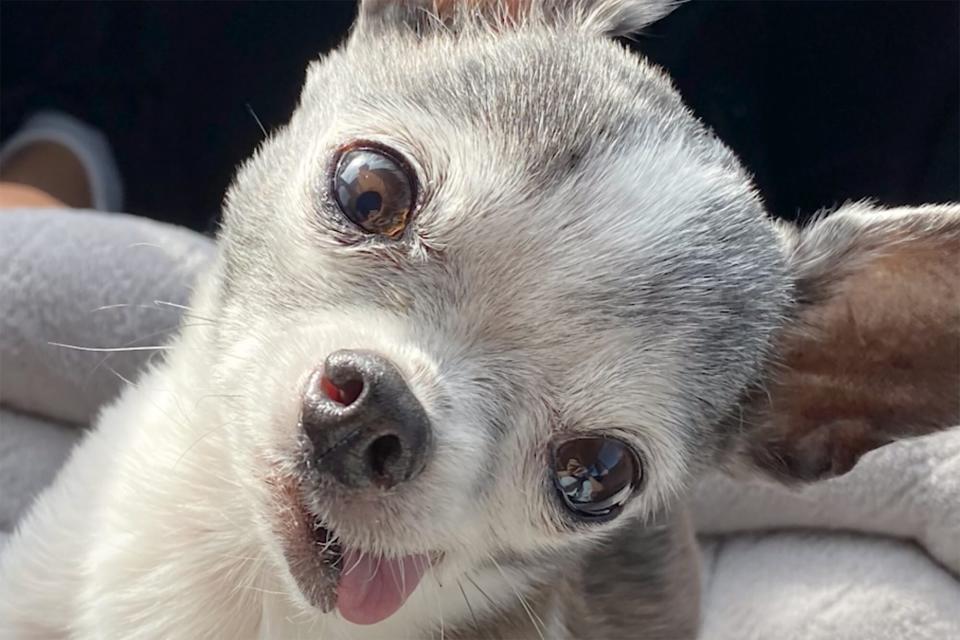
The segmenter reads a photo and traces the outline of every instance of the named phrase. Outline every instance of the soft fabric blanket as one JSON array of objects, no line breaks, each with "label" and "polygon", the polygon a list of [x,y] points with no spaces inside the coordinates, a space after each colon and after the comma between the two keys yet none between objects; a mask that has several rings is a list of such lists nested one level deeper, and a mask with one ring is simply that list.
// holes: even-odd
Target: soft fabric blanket
[{"label": "soft fabric blanket", "polygon": [[[849,475],[799,491],[756,481],[710,478],[695,491],[695,514],[702,537],[704,575],[703,638],[728,640],[941,639],[960,636],[960,429],[880,449],[867,456]],[[50,481],[87,424],[156,351],[143,348],[161,344],[181,319],[192,282],[214,250],[209,239],[185,230],[129,216],[95,212],[0,211],[0,546],[37,493]],[[120,349],[114,352],[86,351],[86,347]]]}]

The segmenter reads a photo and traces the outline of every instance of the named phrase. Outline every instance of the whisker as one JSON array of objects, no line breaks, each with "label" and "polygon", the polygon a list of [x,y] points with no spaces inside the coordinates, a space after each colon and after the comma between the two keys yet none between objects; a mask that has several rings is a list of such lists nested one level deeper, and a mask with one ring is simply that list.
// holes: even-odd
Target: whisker
[{"label": "whisker", "polygon": [[461,593],[470,614],[475,628],[479,630],[480,626],[475,614],[474,610],[466,594],[466,592],[460,580],[457,580],[457,585]]},{"label": "whisker", "polygon": [[[440,640],[444,640],[445,636],[445,628],[443,612],[443,596],[438,588],[436,601],[437,603],[440,626]],[[441,589],[442,585],[436,575],[436,570],[430,565],[429,569],[432,577]]]},{"label": "whisker", "polygon": [[175,470],[176,468],[184,458],[194,447],[211,434],[231,424],[231,421],[227,421],[205,432],[197,438],[179,455],[177,459],[171,467],[171,470]]},{"label": "whisker", "polygon": [[193,311],[190,307],[166,301],[155,300],[150,304],[120,303],[104,305],[88,310],[88,313],[95,313],[103,311],[119,309],[134,309],[159,311],[158,306],[165,306],[188,312],[181,315],[184,317],[202,320],[212,323],[217,322],[212,318],[204,317],[189,312]]},{"label": "whisker", "polygon": [[95,313],[100,311],[116,309],[121,308],[144,308],[153,309],[150,305],[135,304],[125,303],[118,303],[114,304],[104,305],[90,310],[89,313]]},{"label": "whisker", "polygon": [[135,386],[134,382],[121,374],[117,371],[108,365],[105,368],[107,369],[114,375],[118,378],[125,384],[129,386]]},{"label": "whisker", "polygon": [[[135,343],[145,339],[172,334],[179,329],[193,326],[201,326],[203,325],[189,324],[182,325],[178,324],[138,337],[119,346],[122,348],[133,346],[137,346]],[[92,377],[99,369],[110,357],[113,352],[109,352],[103,359],[101,359],[87,375]]]},{"label": "whisker", "polygon": [[268,133],[263,124],[253,109],[250,103],[246,103],[246,108],[252,117],[253,117],[265,138],[268,137]]},{"label": "whisker", "polygon": [[201,396],[197,399],[194,405],[194,411],[198,408],[203,401],[210,399],[220,399],[233,400],[245,398],[247,396],[240,394],[229,394],[209,393]]},{"label": "whisker", "polygon": [[193,311],[192,307],[185,305],[163,300],[156,299],[152,301],[154,305],[171,307],[187,311]]},{"label": "whisker", "polygon": [[111,348],[88,347],[77,345],[72,345],[63,343],[48,341],[48,345],[86,352],[110,353],[119,352],[152,351],[169,350],[173,347],[164,345],[156,346],[117,347]]},{"label": "whisker", "polygon": [[538,635],[541,640],[545,640],[541,627],[544,623],[532,609],[529,604],[507,575],[493,555],[488,553],[487,555],[501,575],[514,592],[518,599],[522,607],[526,612]]},{"label": "whisker", "polygon": [[207,322],[216,323],[215,319],[196,314],[193,308],[189,306],[161,300],[154,300],[153,304],[158,306],[169,307],[185,311],[184,317],[194,318],[209,321]]},{"label": "whisker", "polygon": [[494,601],[490,595],[485,592],[468,572],[463,575],[472,585],[488,602],[493,609],[496,610],[500,608],[498,604]]},{"label": "whisker", "polygon": [[400,573],[401,575],[399,580],[396,571],[396,565],[392,564],[390,566],[390,570],[391,576],[395,586],[399,591],[403,591],[403,563],[404,559],[402,555],[399,559],[400,569]]},{"label": "whisker", "polygon": [[353,572],[361,563],[363,558],[362,554],[358,554],[357,559],[353,566],[346,570],[343,575],[347,575]]}]

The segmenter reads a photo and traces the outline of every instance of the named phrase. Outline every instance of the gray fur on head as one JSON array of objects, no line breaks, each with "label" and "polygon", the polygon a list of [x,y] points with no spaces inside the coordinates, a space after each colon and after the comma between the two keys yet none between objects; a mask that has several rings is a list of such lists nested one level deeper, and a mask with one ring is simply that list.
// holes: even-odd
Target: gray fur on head
[{"label": "gray fur on head", "polygon": [[[224,260],[222,386],[250,390],[230,416],[249,429],[240,446],[279,461],[290,457],[295,444],[295,406],[286,386],[339,348],[363,348],[383,353],[402,369],[435,423],[436,454],[419,481],[381,505],[393,517],[376,529],[332,487],[316,499],[315,509],[344,537],[365,548],[396,553],[440,548],[469,566],[493,557],[571,548],[658,513],[685,487],[698,465],[712,458],[719,439],[712,426],[735,407],[743,388],[753,382],[791,298],[789,283],[774,231],[747,176],[731,152],[684,107],[666,76],[619,45],[571,22],[533,22],[500,31],[480,22],[427,33],[401,28],[362,32],[310,68],[301,103],[288,127],[275,135],[244,168],[230,192],[222,241]],[[644,462],[645,488],[610,525],[570,526],[551,493],[546,460],[550,442],[561,434],[613,434],[634,446]],[[329,193],[329,171],[336,148],[355,139],[377,141],[401,152],[417,171],[424,204],[404,236],[395,242],[366,236],[343,219]],[[270,367],[233,366],[237,352]],[[289,425],[265,431],[261,424],[289,415]]]}]

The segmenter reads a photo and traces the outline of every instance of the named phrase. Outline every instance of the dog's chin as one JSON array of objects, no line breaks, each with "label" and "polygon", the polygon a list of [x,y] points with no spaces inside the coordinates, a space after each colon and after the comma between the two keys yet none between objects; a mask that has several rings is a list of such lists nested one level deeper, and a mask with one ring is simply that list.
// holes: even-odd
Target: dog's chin
[{"label": "dog's chin", "polygon": [[347,621],[355,624],[368,625],[383,621],[400,609],[419,584],[427,568],[439,562],[440,554],[376,555],[352,548],[340,538],[306,507],[298,490],[292,485],[284,485],[281,490],[284,507],[277,532],[289,570],[303,596],[310,605],[326,613],[335,611]]}]

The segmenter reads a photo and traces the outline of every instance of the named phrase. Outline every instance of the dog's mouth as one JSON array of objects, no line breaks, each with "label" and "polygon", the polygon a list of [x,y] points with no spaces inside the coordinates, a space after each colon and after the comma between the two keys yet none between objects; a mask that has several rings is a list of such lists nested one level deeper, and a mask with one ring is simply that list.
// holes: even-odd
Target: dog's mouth
[{"label": "dog's mouth", "polygon": [[288,485],[283,492],[291,510],[283,515],[280,534],[288,567],[301,592],[311,605],[327,612],[335,610],[349,622],[362,625],[374,624],[386,619],[400,609],[419,584],[427,568],[439,561],[439,555],[426,553],[389,556],[368,553],[346,545],[304,506],[297,490]]},{"label": "dog's mouth", "polygon": [[344,549],[338,542],[323,542],[335,538],[325,527],[316,527],[317,544],[321,546],[328,566],[334,567],[338,575],[335,593],[335,606],[340,615],[350,622],[357,624],[374,624],[391,616],[403,605],[419,584],[427,567],[431,564],[431,558],[426,554],[407,555],[396,557],[383,557],[348,548]]}]

